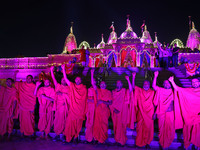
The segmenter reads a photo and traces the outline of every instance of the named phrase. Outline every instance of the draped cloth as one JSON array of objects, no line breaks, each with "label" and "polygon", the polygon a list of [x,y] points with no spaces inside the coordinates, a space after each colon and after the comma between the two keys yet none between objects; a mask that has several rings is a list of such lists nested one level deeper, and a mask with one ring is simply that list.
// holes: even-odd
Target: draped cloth
[{"label": "draped cloth", "polygon": [[53,88],[49,86],[50,87],[42,87],[38,90],[37,95],[39,103],[39,117],[38,128],[40,132],[46,132],[44,133],[49,134],[52,126],[53,126],[53,109],[52,111],[53,106],[53,102],[44,98],[41,97],[41,95],[44,95],[53,99],[55,99],[55,92]]},{"label": "draped cloth", "polygon": [[128,108],[128,118],[127,127],[131,129],[134,129],[134,124],[136,121],[136,117],[137,105],[137,101],[135,99],[134,92],[130,92],[132,93],[129,93],[129,97]]},{"label": "draped cloth", "polygon": [[15,88],[13,87],[5,87],[1,86],[0,89],[0,134],[1,136],[8,132],[9,133],[11,133],[13,129],[14,122],[13,121],[12,115],[15,115],[13,114],[14,108],[14,101],[17,100],[17,92]]},{"label": "draped cloth", "polygon": [[75,85],[77,84],[71,82],[69,88],[70,95],[70,99],[68,116],[66,120],[65,131],[64,129],[64,134],[66,137],[66,141],[69,142],[71,141],[73,137],[76,138],[77,138],[81,130],[82,126],[83,120],[85,120],[86,109],[87,91],[86,86],[82,84],[78,85]]},{"label": "draped cloth", "polygon": [[[110,105],[111,114],[113,122],[114,136],[116,142],[122,144],[120,145],[125,145],[127,140],[126,131],[127,124],[129,120],[128,117],[128,106],[130,97],[129,90],[127,90],[124,88],[123,88],[119,91],[116,90],[118,89],[113,90],[112,93],[113,100],[112,105]],[[119,113],[115,113],[114,111],[115,109],[119,111]]]},{"label": "draped cloth", "polygon": [[183,134],[184,144],[186,148],[189,147],[189,146],[191,143],[198,147],[200,147],[200,114],[199,116],[200,110],[200,88],[184,88],[178,87],[177,94],[177,98],[175,98],[175,102],[180,106],[180,114],[178,109],[175,111],[179,112],[177,113],[182,119],[182,123],[180,119],[178,120],[180,124],[182,124],[183,129]]},{"label": "draped cloth", "polygon": [[56,87],[55,92],[62,92],[62,95],[55,95],[55,98],[53,110],[55,111],[54,126],[54,131],[57,135],[61,134],[64,130],[67,116],[68,115],[69,107],[69,87],[67,86],[62,85],[58,83]]},{"label": "draped cloth", "polygon": [[27,136],[32,135],[34,132],[35,127],[34,112],[36,101],[36,96],[34,96],[35,85],[34,83],[20,82],[15,82],[15,86],[17,90],[19,98],[19,116],[20,128],[20,132]]},{"label": "draped cloth", "polygon": [[[94,138],[99,142],[102,143],[106,142],[105,141],[108,137],[108,121],[110,114],[110,110],[108,106],[102,103],[98,105],[97,105],[95,109],[95,117],[93,131]],[[112,96],[111,91],[110,91],[106,89],[99,89],[98,87],[97,92],[97,102],[98,100],[107,101],[112,100]]]},{"label": "draped cloth", "polygon": [[172,89],[167,89],[158,87],[156,91],[156,95],[154,99],[154,105],[157,106],[156,112],[158,120],[159,132],[159,142],[162,147],[165,148],[169,147],[173,141],[175,136],[175,123],[174,118],[175,120],[174,111],[175,110],[169,111],[168,112],[168,108],[171,107],[174,101],[174,95]]},{"label": "draped cloth", "polygon": [[88,142],[91,142],[93,139],[94,138],[93,133],[94,118],[95,116],[95,106],[97,102],[97,96],[94,88],[92,87],[91,86],[88,90],[88,100],[92,100],[95,102],[87,102],[87,109],[86,118],[87,118],[86,122],[86,126],[85,137]]},{"label": "draped cloth", "polygon": [[142,88],[135,86],[135,99],[137,102],[137,111],[136,115],[137,125],[136,130],[137,134],[136,139],[136,145],[141,147],[151,143],[152,139],[153,141],[154,129],[154,120],[152,119],[154,112],[154,107],[153,103],[154,95],[154,91],[150,89],[146,91]]}]

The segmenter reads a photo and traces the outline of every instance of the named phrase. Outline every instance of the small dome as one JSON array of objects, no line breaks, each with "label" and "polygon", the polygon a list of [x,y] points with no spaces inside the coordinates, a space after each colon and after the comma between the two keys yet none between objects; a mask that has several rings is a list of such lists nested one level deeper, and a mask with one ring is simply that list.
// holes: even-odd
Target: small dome
[{"label": "small dome", "polygon": [[199,32],[195,29],[194,22],[192,22],[192,28],[189,33],[186,46],[187,47],[191,48],[192,50],[196,48],[198,49],[200,46],[200,36]]},{"label": "small dome", "polygon": [[71,53],[72,50],[77,48],[77,45],[75,36],[74,36],[72,27],[71,25],[70,32],[70,33],[67,37],[65,41],[64,48],[62,53],[67,53],[67,52]]},{"label": "small dome", "polygon": [[148,44],[153,43],[153,42],[150,35],[149,31],[147,31],[147,27],[145,24],[145,28],[144,31],[142,35],[142,36],[141,40],[140,38],[141,42]]},{"label": "small dome", "polygon": [[103,37],[103,33],[102,36],[102,40],[97,46],[97,48],[104,48],[105,46],[104,38]]},{"label": "small dome", "polygon": [[161,45],[159,44],[162,44],[158,41],[157,37],[157,33],[155,31],[155,41],[153,43],[154,47],[158,48],[156,47],[158,47],[157,44]]},{"label": "small dome", "polygon": [[182,48],[184,48],[184,46],[183,42],[179,39],[175,39],[171,42],[170,46],[174,46],[174,44],[177,44],[177,47]]},{"label": "small dome", "polygon": [[120,39],[133,39],[137,38],[137,34],[134,32],[133,32],[130,22],[129,18],[127,18],[127,27],[125,31],[120,35]]},{"label": "small dome", "polygon": [[80,43],[79,48],[80,50],[84,45],[84,49],[88,49],[89,48],[90,50],[90,46],[88,42],[84,41]]}]

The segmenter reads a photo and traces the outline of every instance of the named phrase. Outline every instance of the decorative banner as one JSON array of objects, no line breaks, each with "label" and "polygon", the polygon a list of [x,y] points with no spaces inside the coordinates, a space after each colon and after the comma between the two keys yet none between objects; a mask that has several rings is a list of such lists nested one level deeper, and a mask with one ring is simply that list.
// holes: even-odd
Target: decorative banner
[{"label": "decorative banner", "polygon": [[188,75],[193,76],[198,68],[199,67],[199,63],[198,62],[196,63],[191,63],[193,64],[186,63],[184,64],[186,68],[187,74],[190,74]]},{"label": "decorative banner", "polygon": [[71,74],[73,70],[75,63],[70,63],[72,64],[66,64],[65,66],[66,74]]}]

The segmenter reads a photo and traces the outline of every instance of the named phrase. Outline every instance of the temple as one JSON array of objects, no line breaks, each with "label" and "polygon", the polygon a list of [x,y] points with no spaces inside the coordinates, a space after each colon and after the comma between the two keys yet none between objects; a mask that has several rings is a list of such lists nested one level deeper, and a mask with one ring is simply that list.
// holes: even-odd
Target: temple
[{"label": "temple", "polygon": [[[108,67],[147,67],[152,68],[156,67],[155,60],[155,54],[157,50],[157,44],[161,44],[158,40],[157,34],[155,31],[155,37],[154,41],[153,41],[149,32],[147,29],[147,25],[145,25],[141,38],[135,33],[131,25],[131,22],[128,15],[127,19],[125,31],[118,36],[115,30],[114,23],[113,21],[110,28],[111,32],[106,43],[102,34],[101,38],[101,42],[97,46],[91,47],[88,42],[84,41],[77,46],[75,35],[73,33],[73,24],[70,29],[70,32],[65,41],[63,50],[61,54],[50,54],[44,57],[35,57],[13,58],[0,58],[0,79],[13,78],[17,81],[24,80],[27,74],[32,74],[36,79],[41,72],[49,72],[50,66],[59,66],[63,64],[69,64],[75,57],[77,60],[77,64],[81,64],[79,63],[80,55],[79,51],[82,47],[89,50],[90,54],[89,59],[89,63],[88,67],[102,67],[103,64],[106,63]],[[180,48],[179,59],[179,64],[184,57],[188,62],[193,63],[200,62],[200,56],[199,52],[200,48],[200,36],[199,32],[195,28],[194,23],[192,23],[192,28],[189,33],[187,41],[185,47],[180,39],[176,39],[171,42],[171,45],[177,44]]]}]

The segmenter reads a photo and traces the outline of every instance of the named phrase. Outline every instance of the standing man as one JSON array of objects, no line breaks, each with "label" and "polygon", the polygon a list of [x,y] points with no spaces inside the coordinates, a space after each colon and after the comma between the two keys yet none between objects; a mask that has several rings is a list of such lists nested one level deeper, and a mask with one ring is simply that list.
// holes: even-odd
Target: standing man
[{"label": "standing man", "polygon": [[54,72],[54,66],[51,66],[51,77],[52,77],[55,88],[55,97],[53,109],[55,111],[54,126],[54,132],[56,133],[56,137],[54,139],[55,141],[59,139],[59,135],[64,131],[66,120],[68,114],[69,108],[69,88],[66,83],[64,78],[61,79],[61,84],[57,82],[53,70]]},{"label": "standing man", "polygon": [[170,82],[168,80],[164,80],[163,85],[164,88],[159,87],[156,85],[157,79],[159,72],[157,71],[155,72],[154,73],[154,77],[152,86],[156,92],[156,95],[154,99],[154,105],[157,107],[155,112],[157,116],[158,120],[159,132],[159,142],[162,147],[164,149],[169,147],[173,141],[175,136],[175,124],[174,117],[175,119],[174,112],[174,97],[173,90],[172,90]]},{"label": "standing man", "polygon": [[86,109],[87,95],[87,91],[86,86],[82,84],[82,82],[81,77],[76,77],[75,79],[75,83],[73,83],[67,78],[65,68],[65,64],[61,66],[63,71],[63,74],[65,81],[69,87],[70,99],[69,105],[70,103],[68,115],[66,122],[64,134],[66,137],[66,142],[70,142],[74,137],[73,141],[76,145],[78,141],[78,136],[81,130],[83,122],[83,120],[85,120]]},{"label": "standing man", "polygon": [[175,90],[176,89],[178,94],[178,98],[175,98],[175,107],[178,107],[180,111],[180,114],[178,110],[175,114],[178,114],[180,119],[181,117],[182,119],[183,120],[177,119],[174,121],[178,121],[179,126],[181,125],[183,126],[179,128],[183,128],[183,133],[184,145],[187,150],[191,143],[192,144],[193,144],[200,150],[200,83],[198,79],[196,78],[192,79],[192,88],[182,88],[177,86],[174,81],[174,77],[173,76],[169,78],[169,80],[172,84]]},{"label": "standing man", "polygon": [[26,78],[26,82],[15,82],[15,86],[18,92],[19,96],[19,114],[20,130],[21,134],[27,136],[31,136],[34,134],[35,128],[34,111],[36,103],[36,97],[34,94],[35,87],[36,87],[34,83],[33,82],[33,77],[32,75],[28,75]]},{"label": "standing man", "polygon": [[127,89],[123,88],[123,84],[121,80],[118,80],[116,83],[116,90],[115,88],[112,92],[113,101],[111,106],[110,104],[111,114],[113,122],[114,135],[115,141],[121,145],[125,145],[127,140],[126,132],[126,128],[129,120],[128,119],[128,105],[130,101],[130,95],[131,95],[133,91],[131,83],[129,79],[129,76],[127,76],[125,77],[128,83],[129,87],[129,89]]},{"label": "standing man", "polygon": [[[86,117],[87,117],[86,124],[85,139],[86,137],[87,142],[92,142],[94,140],[93,129],[94,123],[95,113],[95,109],[97,102],[97,95],[95,89],[95,87],[94,89],[92,85],[88,90],[87,106],[87,110]],[[92,82],[92,76],[91,78],[91,84],[93,81],[94,86],[96,86],[96,81],[94,78]],[[94,74],[94,69],[92,69],[91,72],[91,74]]]},{"label": "standing man", "polygon": [[105,81],[101,81],[100,84],[100,88],[96,88],[98,87],[94,84],[94,71],[91,71],[92,84],[93,88],[97,91],[97,104],[95,110],[95,118],[94,122],[93,133],[95,140],[96,140],[100,143],[104,143],[108,137],[108,121],[110,114],[110,112],[109,105],[113,104],[112,103],[112,96],[111,91],[110,91],[106,89],[106,85]]},{"label": "standing man", "polygon": [[[42,82],[38,82],[36,83],[36,87],[34,93],[34,95],[38,97],[39,105],[39,117],[38,128],[40,132],[42,132],[41,138],[43,138],[47,139],[50,132],[51,128],[53,125],[53,109],[52,111],[53,106],[53,102],[55,98],[55,93],[54,88],[51,87],[51,83],[49,79],[45,79],[44,82],[44,87],[38,88],[40,86]],[[39,91],[38,89],[39,88]]]},{"label": "standing man", "polygon": [[173,67],[177,67],[178,65],[178,57],[179,49],[181,48],[177,47],[177,45],[175,42],[172,55],[173,65]]},{"label": "standing man", "polygon": [[136,146],[142,147],[145,146],[148,150],[150,147],[149,145],[153,139],[154,131],[154,122],[153,118],[154,112],[154,108],[153,101],[155,92],[154,91],[150,89],[150,81],[146,80],[143,83],[143,88],[142,88],[135,86],[134,78],[131,80],[133,80],[132,87],[136,88],[135,89],[135,100],[137,104],[136,115],[137,124],[136,129],[137,134],[136,137]]},{"label": "standing man", "polygon": [[4,87],[0,85],[0,138],[2,135],[3,137],[5,133],[8,133],[8,137],[6,138],[10,139],[10,136],[12,132],[14,124],[13,119],[14,115],[17,102],[17,93],[16,89],[12,86],[13,82],[14,81],[10,78],[7,78],[6,83],[6,87]]}]

